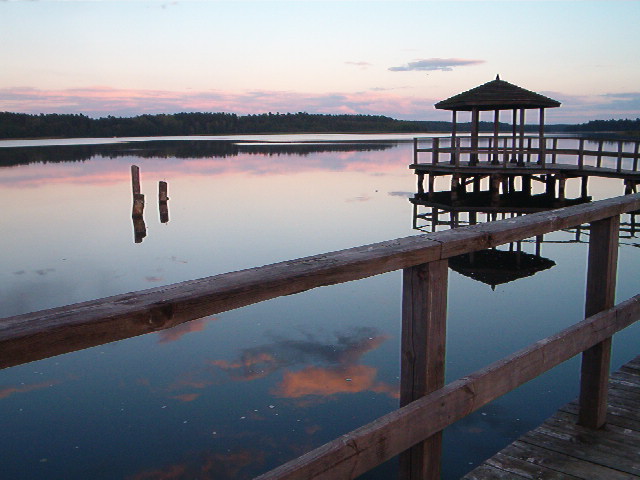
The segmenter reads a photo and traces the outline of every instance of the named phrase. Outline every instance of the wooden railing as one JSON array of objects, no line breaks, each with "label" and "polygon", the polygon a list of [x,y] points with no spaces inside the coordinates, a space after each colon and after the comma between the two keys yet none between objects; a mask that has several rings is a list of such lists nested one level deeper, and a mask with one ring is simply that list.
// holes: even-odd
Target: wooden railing
[{"label": "wooden railing", "polygon": [[[572,207],[436,233],[408,237],[205,278],[7,318],[0,320],[0,367],[7,367],[172,327],[184,322],[266,300],[322,286],[355,280],[403,268],[401,408],[378,419],[260,477],[266,479],[352,478],[403,452],[401,465],[404,478],[438,478],[442,429],[486,404],[583,351],[580,423],[595,428],[603,425],[611,336],[640,318],[640,294],[613,307],[617,259],[619,215],[640,209],[640,193]],[[586,320],[530,346],[444,387],[445,337],[448,259],[454,256],[500,245],[579,225],[591,223],[586,300]]]},{"label": "wooden railing", "polygon": [[[634,141],[614,139],[604,139],[590,140],[582,137],[532,136],[519,137],[507,136],[480,136],[477,140],[487,146],[470,147],[471,138],[467,136],[458,136],[453,139],[449,137],[414,138],[414,165],[421,163],[419,153],[431,153],[430,162],[421,162],[435,164],[446,162],[458,166],[466,157],[472,164],[483,159],[495,165],[501,164],[505,167],[512,162],[520,164],[534,160],[540,165],[556,164],[559,155],[571,156],[574,160],[579,170],[589,166],[602,169],[603,158],[614,158],[616,163],[615,171],[620,172],[625,171],[638,172],[640,153],[640,141]],[[570,141],[577,144],[577,148],[559,148],[559,142],[566,143]],[[585,148],[586,142],[597,143],[597,149],[591,150]],[[616,144],[615,150],[604,150],[606,144]],[[623,159],[630,159],[628,168],[624,168]],[[591,166],[586,163],[588,157],[593,158]],[[428,143],[429,147],[421,147],[421,143]]]}]

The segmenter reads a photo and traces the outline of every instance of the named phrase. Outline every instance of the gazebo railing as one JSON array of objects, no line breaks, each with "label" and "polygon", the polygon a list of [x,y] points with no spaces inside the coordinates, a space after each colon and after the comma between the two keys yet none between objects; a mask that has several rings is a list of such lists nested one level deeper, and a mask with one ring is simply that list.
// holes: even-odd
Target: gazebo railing
[{"label": "gazebo railing", "polygon": [[[582,170],[586,167],[609,168],[619,172],[639,172],[640,141],[633,141],[617,139],[606,139],[590,140],[583,137],[548,136],[536,136],[489,135],[478,137],[478,148],[472,148],[473,136],[414,138],[413,165],[447,163],[457,166],[476,165],[483,162],[506,167],[511,163],[521,166],[534,161],[539,165],[544,166],[548,164],[571,164]],[[420,154],[431,154],[426,161],[421,161],[424,156]]]}]

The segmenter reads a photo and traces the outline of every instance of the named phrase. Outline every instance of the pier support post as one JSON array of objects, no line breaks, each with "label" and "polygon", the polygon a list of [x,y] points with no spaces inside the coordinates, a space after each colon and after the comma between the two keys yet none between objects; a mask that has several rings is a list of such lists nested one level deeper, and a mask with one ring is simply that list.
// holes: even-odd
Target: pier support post
[{"label": "pier support post", "polygon": [[564,201],[565,199],[565,193],[566,177],[563,175],[559,174],[558,177],[558,197],[560,201]]},{"label": "pier support post", "polygon": [[588,195],[588,180],[589,176],[585,175],[581,177],[581,197],[585,199]]},{"label": "pier support post", "polygon": [[531,175],[525,175],[522,175],[522,190],[525,195],[530,196],[531,196],[532,192],[531,187]]},{"label": "pier support post", "polygon": [[417,193],[422,196],[425,192],[424,191],[424,173],[419,172],[418,174],[417,172]]},{"label": "pier support post", "polygon": [[[585,307],[585,318],[614,306],[620,221],[619,215],[605,219],[591,223],[588,260],[587,283]],[[583,426],[594,429],[601,428],[606,422],[607,399],[611,348],[611,337],[583,352],[582,359],[580,394],[580,406],[578,423]]]},{"label": "pier support post", "polygon": [[[446,317],[448,268],[448,260],[440,260],[404,269],[403,274],[401,378],[400,405],[404,406],[413,401],[444,386],[445,374]],[[399,455],[401,478],[408,480],[440,480],[440,460],[442,448],[442,433],[440,432]]]}]

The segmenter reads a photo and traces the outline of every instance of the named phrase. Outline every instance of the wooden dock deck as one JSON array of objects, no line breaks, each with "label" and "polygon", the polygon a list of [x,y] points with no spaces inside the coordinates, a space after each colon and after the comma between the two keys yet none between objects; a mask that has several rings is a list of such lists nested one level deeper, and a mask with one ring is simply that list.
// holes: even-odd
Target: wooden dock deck
[{"label": "wooden dock deck", "polygon": [[539,427],[523,436],[465,476],[463,480],[518,479],[594,479],[620,480],[640,479],[640,355],[610,376],[607,421],[604,428],[597,430],[587,429],[576,424],[578,409],[577,402],[567,404]]}]

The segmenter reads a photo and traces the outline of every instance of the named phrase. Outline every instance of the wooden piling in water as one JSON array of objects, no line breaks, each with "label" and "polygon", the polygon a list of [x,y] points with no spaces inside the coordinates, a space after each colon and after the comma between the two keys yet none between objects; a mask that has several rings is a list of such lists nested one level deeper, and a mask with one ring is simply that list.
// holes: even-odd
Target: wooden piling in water
[{"label": "wooden piling in water", "polygon": [[160,219],[161,223],[168,223],[169,219],[168,208],[168,199],[169,201],[168,193],[168,189],[167,182],[163,181],[159,181],[159,209]]},{"label": "wooden piling in water", "polygon": [[135,218],[140,218],[143,216],[144,206],[144,195],[140,193],[140,178],[139,167],[135,165],[131,165],[132,189],[133,198],[132,217]]}]

